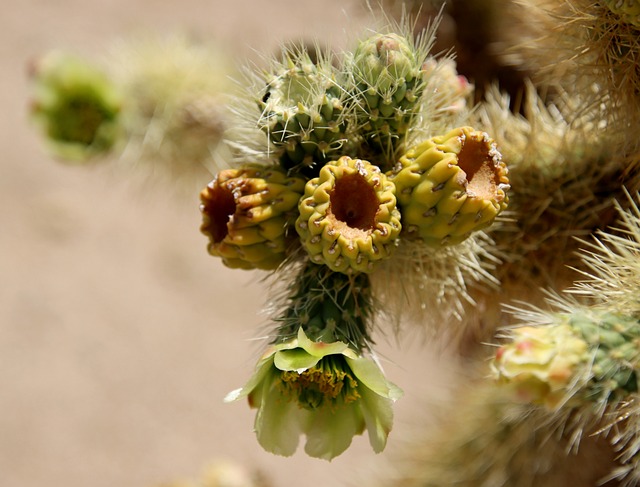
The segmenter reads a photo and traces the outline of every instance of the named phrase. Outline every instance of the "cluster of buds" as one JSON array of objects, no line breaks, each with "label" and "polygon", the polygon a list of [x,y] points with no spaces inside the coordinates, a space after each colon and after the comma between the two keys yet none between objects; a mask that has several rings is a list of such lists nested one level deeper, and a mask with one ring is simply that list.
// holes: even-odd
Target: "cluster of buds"
[{"label": "cluster of buds", "polygon": [[[214,179],[200,192],[201,232],[209,239],[207,250],[229,268],[267,271],[291,276],[282,300],[276,302],[271,346],[248,385],[228,398],[246,397],[257,410],[256,427],[259,441],[267,450],[286,455],[293,453],[301,433],[307,436],[306,452],[329,460],[343,451],[366,428],[375,452],[383,449],[392,424],[391,403],[401,395],[398,388],[387,381],[373,357],[371,335],[377,302],[371,278],[380,268],[387,272],[401,246],[428,248],[418,260],[425,259],[432,249],[455,246],[491,223],[507,205],[508,172],[492,139],[485,132],[444,122],[442,112],[461,112],[470,86],[456,73],[451,60],[434,61],[429,55],[435,30],[415,37],[407,27],[405,33],[381,32],[361,40],[350,54],[311,52],[304,46],[285,49],[265,72],[253,73],[249,96],[235,96],[237,104],[227,111],[241,117],[237,124],[227,124],[221,93],[227,90],[215,52],[179,39],[123,45],[111,65],[101,68],[68,55],[52,54],[33,65],[34,92],[31,114],[55,154],[66,160],[83,161],[119,150],[120,158],[127,163],[153,161],[152,174],[162,165],[173,181],[212,164]],[[229,144],[217,148],[223,134]],[[432,132],[424,119],[433,117]],[[397,267],[406,267],[399,257]]]},{"label": "cluster of buds", "polygon": [[[353,436],[367,431],[374,451],[383,450],[392,424],[392,405],[401,391],[387,380],[371,354],[371,329],[376,309],[370,278],[385,262],[390,262],[403,243],[436,249],[458,245],[474,232],[490,225],[507,204],[508,172],[490,135],[466,126],[408,145],[424,101],[425,89],[440,70],[427,63],[427,49],[408,35],[376,34],[362,41],[343,63],[321,54],[317,61],[302,48],[285,52],[262,77],[262,88],[253,94],[253,109],[246,127],[257,127],[264,143],[240,154],[237,167],[221,171],[201,193],[202,230],[209,239],[209,252],[233,268],[269,270],[292,276],[272,320],[277,324],[270,345],[246,386],[229,394],[227,401],[246,398],[257,411],[255,429],[260,444],[267,450],[280,455],[293,455],[302,434],[307,436],[306,453],[329,460],[347,449]],[[452,97],[459,101],[460,90],[451,89]]]}]

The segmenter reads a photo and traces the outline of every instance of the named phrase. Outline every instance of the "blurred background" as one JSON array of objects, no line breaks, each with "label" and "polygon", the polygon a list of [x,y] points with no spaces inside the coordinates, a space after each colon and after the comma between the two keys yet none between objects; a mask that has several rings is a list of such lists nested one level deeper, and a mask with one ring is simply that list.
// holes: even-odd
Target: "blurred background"
[{"label": "blurred background", "polygon": [[107,487],[146,487],[197,476],[208,464],[223,459],[264,474],[273,487],[304,479],[306,487],[358,484],[403,441],[429,424],[429,407],[443,400],[455,370],[444,354],[435,354],[412,336],[400,344],[391,336],[377,338],[387,376],[405,390],[405,397],[396,404],[396,424],[385,453],[376,457],[364,436],[356,438],[351,449],[331,463],[307,458],[301,450],[288,460],[261,451],[252,432],[254,412],[243,403],[223,404],[225,393],[243,385],[252,372],[262,343],[254,341],[266,319],[261,313],[267,295],[259,274],[228,270],[206,253],[206,238],[199,233],[198,190],[183,195],[160,183],[154,184],[109,166],[73,167],[54,162],[43,149],[40,137],[29,127],[27,66],[33,59],[55,47],[98,58],[115,40],[142,33],[189,33],[215,43],[238,60],[255,58],[257,52],[271,54],[283,41],[315,39],[339,49],[371,25],[371,17],[360,1],[223,0],[81,0],[11,0],[3,2],[0,35],[0,380],[0,486]]}]

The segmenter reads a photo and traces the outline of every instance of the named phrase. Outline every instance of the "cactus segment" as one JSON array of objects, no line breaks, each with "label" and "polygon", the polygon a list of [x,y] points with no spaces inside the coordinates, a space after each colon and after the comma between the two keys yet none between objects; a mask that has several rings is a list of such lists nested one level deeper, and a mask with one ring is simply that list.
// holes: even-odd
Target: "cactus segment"
[{"label": "cactus segment", "polygon": [[325,264],[335,271],[345,273],[373,271],[376,262],[391,256],[401,229],[400,214],[396,206],[395,187],[378,168],[366,161],[343,156],[338,160],[327,163],[321,170],[319,176],[307,182],[304,195],[299,202],[300,215],[296,222],[296,228],[312,261],[319,264]]},{"label": "cactus segment", "polygon": [[387,159],[402,143],[417,112],[420,100],[425,87],[423,68],[424,56],[407,37],[397,34],[377,34],[361,42],[354,53],[352,70],[354,79],[358,119],[366,143],[375,150],[382,151]]},{"label": "cactus segment", "polygon": [[212,255],[221,257],[225,265],[232,268],[273,270],[278,267],[285,258],[290,245],[294,239],[290,238],[289,229],[296,215],[295,209],[304,188],[304,181],[299,178],[287,176],[281,168],[256,165],[248,165],[238,169],[223,170],[200,194],[203,220],[200,231],[209,237],[208,251]]},{"label": "cactus segment", "polygon": [[311,177],[315,176],[323,164],[333,158],[346,141],[347,122],[344,93],[337,84],[335,70],[329,60],[321,59],[315,64],[306,51],[296,53],[286,53],[286,60],[284,64],[275,68],[273,74],[267,76],[267,91],[259,104],[262,110],[259,126],[268,134],[270,142],[274,145],[282,166],[285,170]]},{"label": "cactus segment", "polygon": [[396,187],[396,194],[401,208],[404,228],[407,236],[421,238],[429,245],[435,247],[458,244],[464,240],[473,232],[491,225],[497,216],[507,205],[508,171],[492,139],[484,132],[476,131],[470,127],[460,127],[443,136],[433,137],[414,147],[402,156],[391,177]]}]

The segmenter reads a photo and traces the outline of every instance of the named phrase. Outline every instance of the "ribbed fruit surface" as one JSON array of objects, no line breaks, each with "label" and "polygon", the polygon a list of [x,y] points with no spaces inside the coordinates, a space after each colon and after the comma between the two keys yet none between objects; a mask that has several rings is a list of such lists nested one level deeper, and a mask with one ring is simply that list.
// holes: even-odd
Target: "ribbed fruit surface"
[{"label": "ribbed fruit surface", "polygon": [[419,237],[430,246],[437,247],[460,243],[473,232],[491,225],[497,216],[507,205],[506,191],[509,187],[506,167],[493,141],[487,134],[468,127],[460,127],[444,135],[431,138],[414,147],[402,156],[390,179],[395,183],[398,202],[402,212],[403,226],[407,236]]},{"label": "ribbed fruit surface", "polygon": [[289,245],[294,241],[289,230],[297,215],[296,207],[304,189],[304,179],[289,177],[281,168],[256,165],[248,165],[239,169],[230,169],[222,171],[200,194],[203,219],[201,231],[210,238],[208,248],[210,254],[221,257],[226,266],[233,268],[273,270],[285,259]]},{"label": "ribbed fruit surface", "polygon": [[396,207],[395,186],[377,167],[365,161],[344,156],[338,160],[330,162],[323,166],[318,176],[306,184],[305,193],[299,204],[299,216],[296,222],[296,228],[312,261],[319,264],[324,263],[334,271],[346,273],[372,271],[377,261],[389,257],[394,249],[401,228],[399,211]]}]

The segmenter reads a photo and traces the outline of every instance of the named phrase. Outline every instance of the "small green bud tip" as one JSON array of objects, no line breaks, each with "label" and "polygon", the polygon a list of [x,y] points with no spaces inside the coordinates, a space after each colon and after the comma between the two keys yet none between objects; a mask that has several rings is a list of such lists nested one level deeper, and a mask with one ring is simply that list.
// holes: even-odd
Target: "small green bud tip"
[{"label": "small green bud tip", "polygon": [[30,67],[30,74],[33,84],[33,96],[30,109],[33,122],[42,132],[53,155],[67,161],[83,162],[94,156],[107,153],[117,141],[122,132],[120,114],[122,107],[122,96],[117,88],[100,69],[82,60],[69,55],[55,52],[42,58]]},{"label": "small green bud tip", "polygon": [[400,214],[396,206],[395,187],[377,167],[365,161],[344,156],[323,166],[318,177],[312,179],[306,184],[305,192],[298,205],[300,215],[296,222],[296,228],[312,261],[319,264],[325,264],[334,271],[343,273],[372,272],[377,262],[390,256],[394,249],[401,229]]},{"label": "small green bud tip", "polygon": [[285,172],[278,167],[271,167],[256,165],[247,165],[241,168],[222,171],[200,194],[202,218],[201,232],[209,237],[208,253],[222,258],[224,264],[232,268],[272,270],[282,263],[286,256],[290,246],[294,242],[287,230],[297,215],[295,209],[304,187],[304,180],[287,176]]},{"label": "small green bud tip", "polygon": [[231,392],[224,400],[231,401],[246,397],[251,407],[258,409],[255,422],[255,429],[259,443],[268,451],[279,455],[290,456],[296,451],[301,433],[307,436],[305,450],[310,456],[330,460],[345,451],[351,443],[353,436],[361,434],[367,429],[370,443],[376,453],[385,448],[393,419],[392,403],[401,396],[402,392],[385,378],[383,373],[373,361],[360,355],[343,342],[318,342],[310,340],[300,327],[297,337],[286,342],[272,346],[257,364],[255,373],[244,387]]},{"label": "small green bud tip", "polygon": [[398,86],[410,81],[419,76],[420,68],[417,64],[415,52],[407,38],[397,34],[378,34],[360,43],[354,54],[356,81],[373,88],[379,93],[383,93],[396,90]]}]

